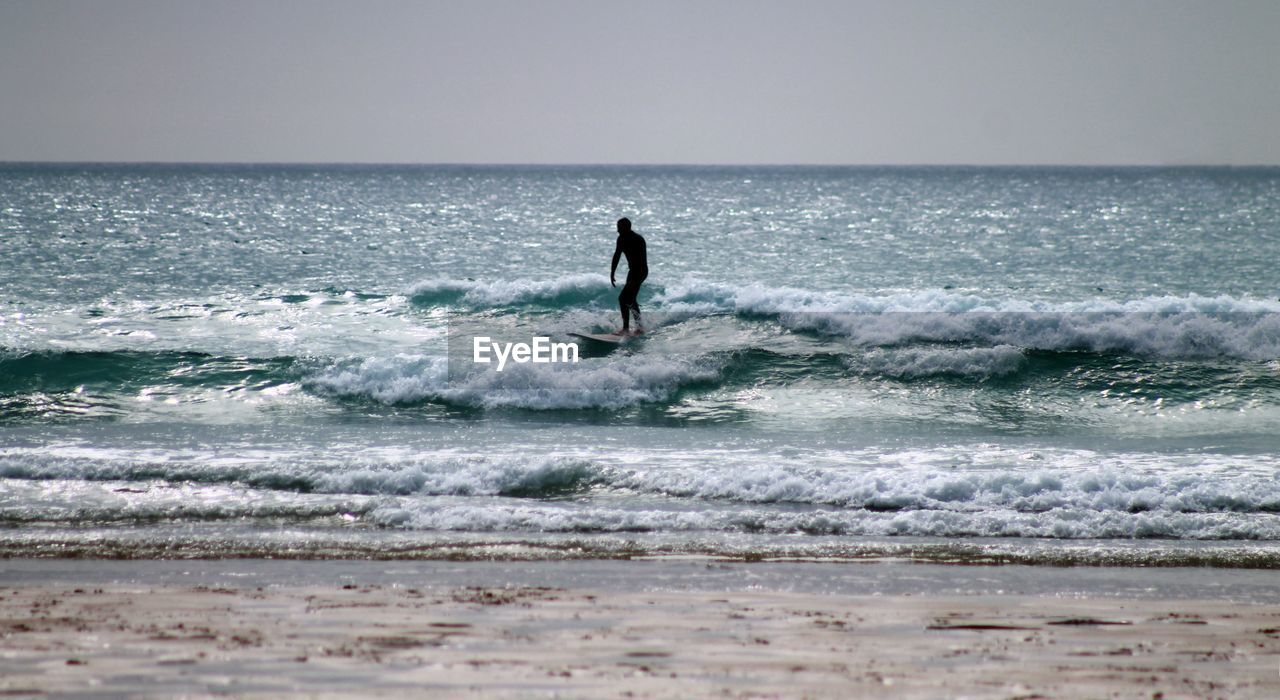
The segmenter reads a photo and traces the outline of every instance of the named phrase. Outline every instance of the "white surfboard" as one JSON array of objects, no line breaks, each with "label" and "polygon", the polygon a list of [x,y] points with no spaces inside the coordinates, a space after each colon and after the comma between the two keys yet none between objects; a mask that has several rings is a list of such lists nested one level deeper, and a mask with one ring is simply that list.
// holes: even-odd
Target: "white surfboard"
[{"label": "white surfboard", "polygon": [[600,334],[594,333],[586,333],[570,332],[568,335],[597,342],[618,345],[632,337],[629,335],[622,335],[611,333],[604,333]]}]

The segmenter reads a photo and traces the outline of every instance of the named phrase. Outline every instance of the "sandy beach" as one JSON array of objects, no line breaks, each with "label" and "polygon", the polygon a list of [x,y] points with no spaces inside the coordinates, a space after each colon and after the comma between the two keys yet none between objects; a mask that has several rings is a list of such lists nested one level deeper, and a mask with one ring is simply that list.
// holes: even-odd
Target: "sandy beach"
[{"label": "sandy beach", "polygon": [[[620,586],[456,585],[451,581],[414,586],[399,582],[276,583],[251,579],[241,586],[167,581],[75,585],[54,569],[44,585],[29,580],[42,566],[28,562],[26,581],[0,589],[0,695],[63,697],[761,697],[999,697],[1267,698],[1280,696],[1280,605],[1154,596],[971,593],[967,594],[820,594],[744,586],[734,590],[635,590]],[[969,576],[975,568],[998,583],[1001,567],[958,567]],[[144,570],[155,562],[125,562]]]}]

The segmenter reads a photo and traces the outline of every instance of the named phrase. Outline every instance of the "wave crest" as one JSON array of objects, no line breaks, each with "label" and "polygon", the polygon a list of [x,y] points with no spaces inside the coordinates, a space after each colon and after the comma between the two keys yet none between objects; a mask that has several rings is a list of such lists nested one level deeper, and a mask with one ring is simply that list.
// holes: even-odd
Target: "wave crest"
[{"label": "wave crest", "polygon": [[522,278],[507,280],[481,281],[468,279],[462,280],[449,278],[425,280],[414,285],[407,293],[415,304],[430,307],[455,304],[475,308],[484,308],[498,306],[535,305],[556,308],[561,308],[607,299],[611,288],[608,278],[599,274],[575,274],[547,280],[534,280]]},{"label": "wave crest", "polygon": [[688,314],[726,314],[773,318],[790,330],[825,334],[870,347],[901,346],[916,343],[951,343],[1058,351],[1121,352],[1157,358],[1228,358],[1267,361],[1280,357],[1280,302],[1243,299],[1222,296],[1152,297],[1128,301],[1101,300],[1058,302],[992,298],[935,290],[879,295],[854,295],[758,285],[735,286],[688,281],[665,288],[655,300],[665,312]]}]

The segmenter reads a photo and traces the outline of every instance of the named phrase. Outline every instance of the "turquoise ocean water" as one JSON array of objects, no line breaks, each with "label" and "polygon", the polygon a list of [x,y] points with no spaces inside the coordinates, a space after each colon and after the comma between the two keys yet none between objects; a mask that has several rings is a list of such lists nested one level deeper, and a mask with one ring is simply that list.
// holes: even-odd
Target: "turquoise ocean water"
[{"label": "turquoise ocean water", "polygon": [[[900,558],[947,560],[1280,566],[1280,169],[7,165],[0,165],[0,542],[5,556],[605,557],[694,554],[754,558]],[[617,327],[616,294],[607,280],[615,219],[627,215],[648,241],[650,276],[640,295],[649,334],[615,351],[584,347],[579,363],[449,371],[450,328],[567,340],[567,332]]]}]

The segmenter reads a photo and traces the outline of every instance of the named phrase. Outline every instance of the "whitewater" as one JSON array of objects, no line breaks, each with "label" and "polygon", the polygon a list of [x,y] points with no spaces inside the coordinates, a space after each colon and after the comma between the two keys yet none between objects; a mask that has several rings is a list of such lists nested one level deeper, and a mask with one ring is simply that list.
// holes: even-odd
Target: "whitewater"
[{"label": "whitewater", "polygon": [[[1277,567],[1280,563],[1280,175],[1280,170],[1212,168],[955,168],[50,165],[3,164],[0,183],[0,546],[8,556],[203,556],[493,558],[697,556]],[[648,242],[651,273],[640,295],[649,333],[617,350],[584,347],[579,363],[459,367],[459,335],[568,340],[568,333],[617,328],[616,292],[607,276],[615,218],[626,215]]]}]

